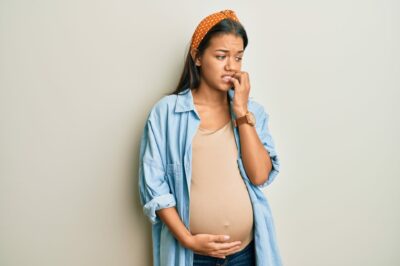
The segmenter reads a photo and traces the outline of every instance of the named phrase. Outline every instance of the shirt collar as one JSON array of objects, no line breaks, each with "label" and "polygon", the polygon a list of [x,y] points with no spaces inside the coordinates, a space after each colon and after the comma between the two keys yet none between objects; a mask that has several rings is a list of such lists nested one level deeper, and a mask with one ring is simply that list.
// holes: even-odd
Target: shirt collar
[{"label": "shirt collar", "polygon": [[[175,112],[184,112],[188,111],[193,110],[195,109],[194,105],[193,100],[192,90],[190,88],[186,88],[184,91],[180,92],[177,96],[175,107]],[[234,89],[230,88],[228,92],[230,102],[232,102],[234,94]]]}]

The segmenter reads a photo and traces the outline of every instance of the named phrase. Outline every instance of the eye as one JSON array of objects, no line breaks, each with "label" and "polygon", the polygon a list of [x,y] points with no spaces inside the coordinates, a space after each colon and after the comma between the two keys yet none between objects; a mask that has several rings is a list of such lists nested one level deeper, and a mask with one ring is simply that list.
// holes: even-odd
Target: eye
[{"label": "eye", "polygon": [[222,55],[224,56],[220,55],[217,55],[216,58],[219,59],[223,59],[227,56]]},{"label": "eye", "polygon": [[242,57],[237,57],[236,60],[238,61],[242,61]]}]

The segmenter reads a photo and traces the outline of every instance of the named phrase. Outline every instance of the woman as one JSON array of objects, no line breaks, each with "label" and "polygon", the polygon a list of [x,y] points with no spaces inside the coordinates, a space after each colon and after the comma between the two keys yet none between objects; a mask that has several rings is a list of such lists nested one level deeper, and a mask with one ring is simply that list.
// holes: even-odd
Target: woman
[{"label": "woman", "polygon": [[269,116],[262,106],[249,98],[250,87],[249,74],[241,70],[242,57],[248,42],[246,32],[233,11],[225,10],[209,15],[201,21],[194,32],[181,79],[175,91],[159,100],[150,111],[143,132],[140,149],[139,185],[141,202],[145,213],[152,223],[153,251],[153,265],[238,265],[282,265],[277,243],[270,207],[261,189],[271,183],[279,172],[279,162],[268,126]]}]

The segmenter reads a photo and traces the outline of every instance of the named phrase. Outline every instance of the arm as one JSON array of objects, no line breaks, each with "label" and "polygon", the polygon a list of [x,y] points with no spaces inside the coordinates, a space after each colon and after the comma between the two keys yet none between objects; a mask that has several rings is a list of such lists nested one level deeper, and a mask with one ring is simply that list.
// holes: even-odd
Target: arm
[{"label": "arm", "polygon": [[187,228],[186,228],[178,214],[176,207],[170,207],[172,208],[167,208],[161,209],[157,211],[157,214],[161,219],[167,226],[174,236],[184,247],[189,248],[191,240],[192,235]]},{"label": "arm", "polygon": [[139,172],[139,189],[140,201],[143,207],[144,212],[152,224],[158,223],[160,221],[156,214],[156,211],[163,208],[171,207],[176,205],[176,201],[174,196],[171,192],[168,184],[165,178],[165,174],[164,165],[160,151],[159,144],[160,141],[157,132],[157,127],[154,127],[150,119],[146,123],[143,132],[140,145]]},{"label": "arm", "polygon": [[[247,124],[240,125],[238,131],[239,131],[241,151],[241,157],[238,161],[241,167],[245,169],[246,174],[251,182],[255,185],[261,188],[271,183],[279,171],[280,163],[275,150],[273,140],[268,128],[268,115],[262,106],[260,106],[257,118],[260,121],[256,121],[257,124],[255,128]],[[234,86],[233,110],[237,117],[242,117],[247,111],[248,107],[250,87],[249,76],[247,72],[242,71],[238,71],[231,80]]]},{"label": "arm", "polygon": [[[257,134],[255,127],[254,127],[246,123],[238,127],[240,137],[241,153],[244,167],[249,178],[251,182],[255,185],[260,185],[266,182],[268,178],[270,172],[272,168],[272,163],[268,153],[264,147]],[[243,116],[246,112],[244,114],[240,113],[236,116],[239,117]]]},{"label": "arm", "polygon": [[[276,153],[274,142],[268,128],[268,124],[269,116],[262,107],[258,116],[257,126],[253,127],[247,124],[240,125],[238,130],[240,137],[242,162],[250,181],[261,188],[271,183],[279,171],[280,162]],[[240,109],[236,111],[237,117],[243,116],[246,112],[247,108],[242,110]]]},{"label": "arm", "polygon": [[167,226],[177,240],[185,247],[192,250],[196,253],[220,258],[225,258],[225,256],[233,253],[237,251],[240,247],[241,241],[227,242],[230,239],[223,235],[197,234],[193,235],[189,232],[181,220],[175,207],[170,208],[164,208],[157,211],[157,214],[160,218]]}]

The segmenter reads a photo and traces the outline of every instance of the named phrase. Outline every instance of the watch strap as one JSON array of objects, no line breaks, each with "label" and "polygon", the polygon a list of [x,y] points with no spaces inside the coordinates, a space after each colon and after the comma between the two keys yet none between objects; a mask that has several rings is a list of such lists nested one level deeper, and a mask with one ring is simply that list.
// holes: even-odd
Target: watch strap
[{"label": "watch strap", "polygon": [[248,118],[249,111],[247,111],[245,115],[235,119],[234,121],[233,119],[234,127],[238,127],[240,125],[245,123],[249,123],[250,125]]}]

